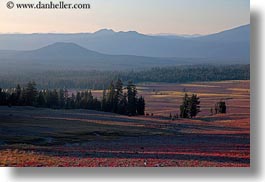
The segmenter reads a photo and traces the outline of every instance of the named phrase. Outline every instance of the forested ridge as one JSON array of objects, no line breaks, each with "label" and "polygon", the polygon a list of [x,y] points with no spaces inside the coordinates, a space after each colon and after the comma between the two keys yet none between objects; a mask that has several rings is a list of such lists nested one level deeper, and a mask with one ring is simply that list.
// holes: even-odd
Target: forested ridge
[{"label": "forested ridge", "polygon": [[108,88],[110,82],[119,78],[125,82],[131,80],[135,83],[148,82],[156,82],[179,83],[183,83],[201,81],[211,81],[234,80],[250,80],[250,65],[187,65],[183,66],[160,68],[161,67],[138,71],[136,70],[126,71],[93,71],[71,70],[49,71],[45,72],[41,71],[22,72],[2,73],[0,71],[0,87],[5,88],[9,88],[16,87],[17,82],[24,85],[30,80],[35,80],[38,84],[38,88],[43,89],[53,89],[57,88],[76,89],[104,89]]}]

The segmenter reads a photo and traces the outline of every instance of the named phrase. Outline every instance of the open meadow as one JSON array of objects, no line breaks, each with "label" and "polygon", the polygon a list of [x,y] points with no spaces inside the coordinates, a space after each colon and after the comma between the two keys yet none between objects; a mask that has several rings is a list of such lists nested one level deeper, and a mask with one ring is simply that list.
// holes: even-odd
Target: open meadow
[{"label": "open meadow", "polygon": [[[200,82],[183,84],[163,83],[144,83],[137,85],[138,93],[146,99],[146,115],[132,117],[90,110],[57,110],[28,107],[14,107],[0,106],[0,166],[22,166],[29,167],[33,166],[84,167],[250,167],[250,81],[236,81]],[[179,115],[179,107],[185,92],[189,94],[196,93],[200,99],[201,111],[197,117],[192,119],[184,119],[180,118],[170,119],[169,115]],[[212,114],[211,109],[220,99],[227,103],[227,114]],[[94,90],[92,94],[98,97],[102,96],[102,90]]]}]

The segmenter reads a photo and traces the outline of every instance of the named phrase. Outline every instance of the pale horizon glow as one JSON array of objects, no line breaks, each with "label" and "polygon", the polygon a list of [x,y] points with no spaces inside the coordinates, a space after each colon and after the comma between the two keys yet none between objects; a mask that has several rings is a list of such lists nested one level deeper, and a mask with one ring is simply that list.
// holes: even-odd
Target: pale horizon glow
[{"label": "pale horizon glow", "polygon": [[[8,0],[4,0],[0,2],[0,33],[90,33],[95,32],[101,29],[112,29],[117,32],[122,31],[136,31],[145,34],[159,34],[163,33],[167,34],[188,35],[192,35],[196,34],[205,35],[219,32],[251,23],[250,22],[250,4],[249,0],[169,0],[110,0],[106,1],[102,0],[64,0],[65,3],[91,3],[91,10],[41,10],[9,9],[5,7]],[[14,0],[15,3],[29,3],[29,0]],[[32,0],[30,2],[38,3],[40,0]],[[44,3],[51,2],[46,0],[41,0]],[[53,0],[53,2],[58,2],[61,0]]]}]

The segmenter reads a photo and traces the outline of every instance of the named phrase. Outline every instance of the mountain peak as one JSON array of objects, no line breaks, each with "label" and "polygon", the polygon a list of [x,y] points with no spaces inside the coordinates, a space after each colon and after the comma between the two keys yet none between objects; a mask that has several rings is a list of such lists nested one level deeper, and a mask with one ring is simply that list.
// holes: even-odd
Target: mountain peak
[{"label": "mountain peak", "polygon": [[115,33],[116,32],[111,29],[102,29],[97,31],[93,34],[100,35],[107,35]]},{"label": "mountain peak", "polygon": [[117,32],[123,34],[135,35],[139,35],[141,34],[136,31],[119,31],[121,32]]},{"label": "mountain peak", "polygon": [[51,50],[55,51],[68,50],[72,52],[72,51],[77,50],[88,51],[87,49],[82,47],[77,44],[70,42],[58,42],[51,44],[47,46],[41,48],[38,50]]}]

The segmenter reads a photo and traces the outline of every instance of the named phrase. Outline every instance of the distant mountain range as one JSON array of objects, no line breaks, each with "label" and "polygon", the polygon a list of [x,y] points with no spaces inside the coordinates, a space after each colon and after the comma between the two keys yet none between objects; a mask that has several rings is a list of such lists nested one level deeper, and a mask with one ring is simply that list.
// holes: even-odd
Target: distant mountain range
[{"label": "distant mountain range", "polygon": [[[78,45],[74,43],[69,43],[59,42],[48,46],[38,49],[30,51],[0,51],[0,60],[1,68],[5,70],[21,70],[25,71],[36,70],[59,70],[63,69],[74,70],[121,70],[143,69],[153,67],[158,67],[173,66],[187,64],[192,64],[199,59],[171,58],[145,57],[143,56],[119,55],[110,55],[104,54],[89,50]],[[200,60],[200,62],[206,62],[206,60]],[[208,63],[210,62],[208,59]]]},{"label": "distant mountain range", "polygon": [[68,34],[0,34],[0,61],[2,67],[9,68],[20,65],[28,69],[35,68],[55,68],[59,67],[65,69],[69,68],[78,69],[82,68],[99,69],[133,69],[158,66],[169,66],[183,64],[194,64],[211,63],[215,64],[236,63],[248,64],[250,57],[250,25],[246,25],[237,28],[206,36],[197,36],[185,37],[170,35],[145,35],[134,31],[124,32],[114,32],[113,30],[105,29],[92,33]]}]

